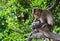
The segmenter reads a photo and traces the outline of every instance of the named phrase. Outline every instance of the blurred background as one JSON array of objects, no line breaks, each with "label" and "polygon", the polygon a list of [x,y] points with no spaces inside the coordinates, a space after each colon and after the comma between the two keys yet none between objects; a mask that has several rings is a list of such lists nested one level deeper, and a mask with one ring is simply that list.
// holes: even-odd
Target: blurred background
[{"label": "blurred background", "polygon": [[[33,9],[31,8],[38,7],[44,9],[51,4],[52,4],[56,1],[54,0],[0,0],[0,41],[26,41],[27,37],[28,37],[31,31],[31,27],[30,26],[33,21],[34,18],[31,11]],[[53,28],[53,32],[56,33],[60,34],[60,5],[59,5],[51,11],[53,15],[55,24],[54,24]],[[40,39],[37,40],[38,41],[40,41],[38,40],[44,41]],[[36,41],[36,40],[37,39],[32,39],[35,41]]]}]

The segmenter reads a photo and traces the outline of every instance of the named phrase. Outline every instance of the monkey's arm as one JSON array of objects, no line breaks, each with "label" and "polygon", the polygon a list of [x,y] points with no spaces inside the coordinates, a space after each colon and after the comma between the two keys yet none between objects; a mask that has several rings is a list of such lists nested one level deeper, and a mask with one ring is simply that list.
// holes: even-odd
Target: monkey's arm
[{"label": "monkey's arm", "polygon": [[53,26],[54,23],[53,18],[53,17],[50,11],[47,11],[47,23],[52,26]]}]

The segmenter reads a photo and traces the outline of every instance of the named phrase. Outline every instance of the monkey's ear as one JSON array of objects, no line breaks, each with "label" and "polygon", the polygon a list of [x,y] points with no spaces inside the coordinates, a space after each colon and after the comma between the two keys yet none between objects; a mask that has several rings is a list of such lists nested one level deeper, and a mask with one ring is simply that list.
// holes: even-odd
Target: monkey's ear
[{"label": "monkey's ear", "polygon": [[32,13],[33,15],[36,10],[34,7],[32,10]]},{"label": "monkey's ear", "polygon": [[40,14],[43,10],[41,9],[39,9]]},{"label": "monkey's ear", "polygon": [[36,12],[40,12],[40,14],[43,10],[40,8],[33,8],[32,10],[32,14],[34,14]]}]

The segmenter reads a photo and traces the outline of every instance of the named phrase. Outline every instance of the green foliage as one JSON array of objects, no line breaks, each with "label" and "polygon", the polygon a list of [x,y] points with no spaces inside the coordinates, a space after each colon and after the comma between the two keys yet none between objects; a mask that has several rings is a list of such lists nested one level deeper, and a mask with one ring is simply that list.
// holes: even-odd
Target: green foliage
[{"label": "green foliage", "polygon": [[[29,35],[31,31],[31,29],[30,25],[33,21],[33,17],[34,18],[31,12],[31,9],[35,7],[38,7],[43,9],[47,7],[47,5],[48,5],[54,2],[54,0],[49,1],[51,0],[47,1],[49,0],[0,0],[0,41],[26,41],[26,40]],[[60,10],[59,12],[60,8],[59,10],[60,6],[59,4],[52,12],[53,15],[55,20],[54,30],[53,31],[57,33],[59,33],[60,31]],[[40,40],[42,41],[44,40],[38,39],[38,41]],[[36,41],[36,39],[32,39],[35,41]]]}]

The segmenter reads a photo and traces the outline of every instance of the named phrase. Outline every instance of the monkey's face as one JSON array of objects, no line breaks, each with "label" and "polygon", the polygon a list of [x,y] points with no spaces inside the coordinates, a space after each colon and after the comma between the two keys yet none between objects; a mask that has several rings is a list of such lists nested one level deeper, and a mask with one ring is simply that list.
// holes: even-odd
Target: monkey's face
[{"label": "monkey's face", "polygon": [[41,15],[39,14],[41,13],[36,12],[34,15],[35,19],[39,19]]},{"label": "monkey's face", "polygon": [[39,8],[36,8],[32,9],[32,14],[34,15],[35,19],[37,19],[41,17],[41,12],[43,11]]}]

